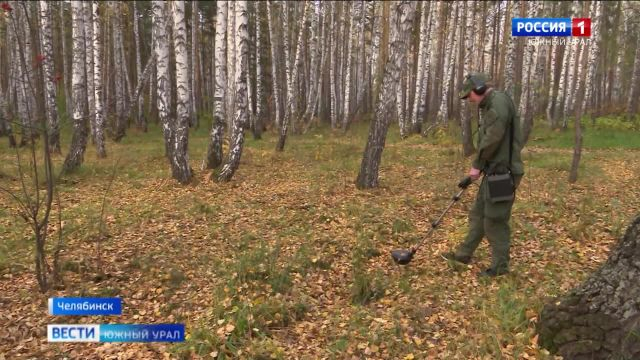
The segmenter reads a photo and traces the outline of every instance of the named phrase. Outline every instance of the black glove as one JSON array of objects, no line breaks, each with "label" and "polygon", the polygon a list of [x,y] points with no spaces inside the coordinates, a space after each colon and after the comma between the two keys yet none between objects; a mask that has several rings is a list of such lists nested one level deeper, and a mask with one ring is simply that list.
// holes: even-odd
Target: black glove
[{"label": "black glove", "polygon": [[464,178],[458,183],[458,187],[462,189],[466,189],[473,181],[472,181],[471,177],[468,176]]}]

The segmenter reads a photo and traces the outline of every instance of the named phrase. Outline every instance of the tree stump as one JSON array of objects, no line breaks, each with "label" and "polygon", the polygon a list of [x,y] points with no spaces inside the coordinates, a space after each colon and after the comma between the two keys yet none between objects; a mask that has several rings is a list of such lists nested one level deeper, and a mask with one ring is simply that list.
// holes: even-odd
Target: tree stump
[{"label": "tree stump", "polygon": [[564,297],[545,305],[541,313],[537,329],[541,346],[568,359],[640,359],[640,216],[638,216],[628,228],[624,236],[614,248],[605,264],[594,273],[583,283]]}]

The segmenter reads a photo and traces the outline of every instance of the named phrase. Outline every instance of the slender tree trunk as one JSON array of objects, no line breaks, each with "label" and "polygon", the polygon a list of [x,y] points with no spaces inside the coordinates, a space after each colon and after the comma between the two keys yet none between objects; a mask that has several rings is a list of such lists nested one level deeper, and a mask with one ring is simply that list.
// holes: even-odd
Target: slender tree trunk
[{"label": "slender tree trunk", "polygon": [[[236,60],[235,57],[236,54],[235,49],[235,30],[236,32],[235,23],[235,1],[227,2],[228,11],[227,26],[227,89],[234,89],[235,69]],[[226,114],[227,128],[232,130],[235,110],[234,108],[235,104],[235,91],[228,91],[226,98]]]},{"label": "slender tree trunk", "polygon": [[247,95],[248,53],[248,30],[247,1],[237,1],[235,5],[235,22],[237,27],[235,43],[237,65],[235,77],[236,107],[236,112],[233,125],[230,148],[228,158],[219,175],[218,181],[229,181],[239,166],[244,138],[244,125],[248,122]]},{"label": "slender tree trunk", "polygon": [[167,32],[165,1],[159,0],[155,0],[152,2],[153,16],[153,26],[154,48],[156,59],[156,81],[158,114],[162,125],[165,144],[165,150],[167,158],[171,161],[172,157],[174,136],[173,131],[173,121],[170,116],[171,96],[170,98],[171,80],[169,74],[169,40]]},{"label": "slender tree trunk", "polygon": [[[465,46],[464,59],[464,74],[469,74],[471,71],[471,64],[473,52],[473,15],[474,1],[465,3],[467,7],[466,16]],[[461,110],[461,123],[463,156],[469,156],[475,152],[471,130],[470,111],[471,109],[468,101],[464,101]]]},{"label": "slender tree trunk", "polygon": [[270,44],[272,72],[273,101],[275,110],[275,123],[277,128],[281,128],[282,124],[281,95],[280,81],[278,79],[278,75],[282,64],[278,64],[278,54],[277,50],[278,48],[275,25],[274,23],[275,19],[274,13],[276,4],[269,0],[266,5],[267,9]]},{"label": "slender tree trunk", "polygon": [[[112,55],[114,60],[115,74],[114,72],[115,87],[114,85],[116,104],[116,124],[113,136],[113,140],[118,142],[125,136],[127,127],[126,110],[127,109],[125,96],[126,97],[124,69],[125,68],[124,59],[121,55],[120,49],[123,33],[122,24],[119,16],[115,16],[112,18],[113,22],[113,30]],[[115,1],[110,2],[113,13],[118,14],[121,4]]]},{"label": "slender tree trunk", "polygon": [[[337,108],[338,104],[337,83],[337,51],[338,53],[337,35],[335,31],[331,31],[330,49],[331,53],[330,68],[330,83],[329,83],[331,95],[331,126],[334,130],[337,126],[337,122],[338,112]],[[338,11],[338,3],[334,2],[332,4],[332,19],[330,23],[334,26],[337,22],[339,18]]]},{"label": "slender tree trunk", "polygon": [[62,53],[63,65],[63,86],[65,94],[65,98],[66,112],[68,118],[72,119],[72,103],[71,80],[71,71],[68,53],[68,47],[66,39],[66,28],[65,24],[69,24],[65,20],[64,12],[65,2],[61,1],[59,4],[59,9],[61,32]]},{"label": "slender tree trunk", "polygon": [[101,28],[100,20],[99,3],[98,1],[92,1],[93,23],[93,33],[94,71],[93,70],[94,80],[95,120],[94,131],[95,129],[95,143],[98,157],[102,158],[106,157],[106,153],[104,140],[104,127],[105,119],[103,110],[104,106],[103,101],[102,52],[100,40]]},{"label": "slender tree trunk", "polygon": [[569,178],[570,183],[576,182],[578,177],[578,171],[582,148],[582,136],[581,121],[582,115],[587,111],[587,105],[590,101],[594,93],[593,84],[596,72],[597,63],[600,53],[599,41],[601,40],[600,28],[601,6],[601,1],[594,1],[591,6],[592,26],[592,42],[589,47],[589,52],[586,73],[585,75],[586,79],[580,80],[584,83],[580,87],[579,95],[577,96],[575,126],[575,139],[573,157]]},{"label": "slender tree trunk", "polygon": [[[505,92],[513,98],[515,93],[515,68],[516,52],[517,42],[518,38],[513,36],[509,38],[505,59],[505,63],[504,88]],[[520,1],[514,1],[509,3],[513,4],[512,5],[512,13],[514,17],[518,17],[520,10]]]},{"label": "slender tree trunk", "polygon": [[613,83],[614,85],[612,90],[613,94],[612,96],[615,103],[619,105],[622,101],[622,85],[623,81],[622,76],[624,56],[627,44],[626,37],[629,33],[628,29],[629,23],[628,19],[630,11],[628,9],[628,1],[624,0],[619,3],[622,20],[619,24],[618,35],[616,40],[617,50],[616,62],[614,79]]},{"label": "slender tree trunk", "polygon": [[554,127],[555,121],[553,117],[554,113],[554,107],[556,102],[556,98],[558,93],[558,86],[556,86],[557,79],[555,78],[556,70],[556,61],[558,49],[558,45],[554,46],[552,44],[551,57],[551,61],[550,66],[548,70],[550,79],[549,82],[549,86],[548,101],[546,111],[547,118],[550,127]]},{"label": "slender tree trunk", "polygon": [[406,57],[406,42],[412,30],[415,7],[415,3],[407,1],[394,1],[391,10],[391,36],[389,56],[386,60],[385,71],[380,97],[377,107],[375,118],[371,123],[369,134],[356,184],[359,189],[378,187],[378,171],[387,132],[400,78],[400,73]]},{"label": "slender tree trunk", "polygon": [[626,107],[627,118],[632,119],[636,114],[638,110],[638,98],[640,95],[640,35],[637,36],[634,64],[633,67],[633,71],[631,79],[631,86],[629,91],[629,95]]},{"label": "slender tree trunk", "polygon": [[450,13],[451,13],[450,22],[448,26],[448,37],[445,49],[445,56],[443,68],[443,74],[442,88],[443,88],[440,106],[437,117],[437,122],[441,124],[447,124],[449,116],[448,109],[448,101],[451,81],[453,74],[453,62],[454,60],[453,51],[456,47],[455,31],[456,25],[458,4],[454,2],[449,4],[452,7]]},{"label": "slender tree trunk", "polygon": [[223,151],[222,147],[223,131],[226,120],[226,114],[225,110],[226,98],[227,71],[226,62],[227,43],[225,37],[227,28],[226,24],[228,8],[226,2],[219,2],[217,8],[216,18],[215,51],[215,78],[213,122],[210,137],[206,158],[206,169],[212,169],[217,168],[223,162]]},{"label": "slender tree trunk", "polygon": [[199,120],[197,116],[197,110],[196,95],[198,87],[196,76],[198,67],[200,63],[197,50],[198,43],[197,32],[199,20],[198,19],[198,1],[196,0],[191,1],[192,10],[191,15],[192,15],[191,22],[191,60],[190,73],[191,77],[190,88],[190,107],[189,112],[191,116],[190,117],[189,125],[197,128],[199,125]]},{"label": "slender tree trunk", "polygon": [[52,45],[51,14],[50,3],[46,1],[39,1],[41,38],[42,54],[44,56],[43,65],[46,89],[46,110],[49,141],[49,152],[54,153],[61,154],[60,141],[59,126],[56,99],[56,91],[55,80],[53,72],[54,59]]},{"label": "slender tree trunk", "polygon": [[175,0],[172,2],[173,34],[173,40],[175,52],[176,64],[176,82],[177,88],[176,97],[177,101],[176,116],[172,157],[172,174],[175,179],[184,184],[189,183],[191,179],[192,173],[189,163],[188,148],[188,139],[190,118],[191,102],[189,82],[189,69],[187,43],[187,37],[184,0]]},{"label": "slender tree trunk", "polygon": [[421,129],[421,123],[418,116],[422,101],[425,73],[426,63],[425,59],[429,57],[428,51],[430,28],[429,30],[430,9],[427,2],[423,2],[422,4],[420,25],[421,23],[420,33],[417,72],[415,84],[415,97],[413,103],[413,109],[411,117],[412,131],[414,133],[420,133]]},{"label": "slender tree trunk", "polygon": [[88,134],[87,121],[87,110],[86,81],[84,65],[86,60],[84,52],[84,25],[83,6],[81,1],[71,1],[72,15],[73,65],[72,87],[73,89],[73,114],[74,130],[70,150],[66,157],[62,168],[63,172],[68,172],[77,168],[82,164],[86,147]]},{"label": "slender tree trunk", "polygon": [[256,84],[256,110],[252,128],[253,128],[253,135],[256,140],[261,139],[263,127],[263,96],[264,98],[263,81],[262,54],[263,48],[262,35],[263,37],[262,27],[262,23],[260,20],[260,16],[263,12],[261,10],[263,3],[255,3],[256,9],[256,23],[255,21],[256,31],[255,55],[256,63],[256,74],[255,78]]},{"label": "slender tree trunk", "polygon": [[[140,17],[138,11],[138,2],[133,0],[133,23],[134,35],[136,58],[136,76],[138,84],[141,82],[142,76],[141,52],[140,39],[140,34],[138,22]],[[147,133],[148,125],[146,117],[143,112],[143,108],[144,98],[139,96],[137,103],[136,122],[137,128]]]},{"label": "slender tree trunk", "polygon": [[349,124],[351,113],[351,103],[350,101],[352,96],[351,92],[352,84],[352,79],[354,71],[353,60],[355,49],[354,45],[356,32],[355,30],[356,22],[356,14],[357,10],[356,6],[356,2],[350,2],[350,24],[345,40],[347,41],[347,45],[345,73],[344,94],[342,125],[343,130],[346,131]]},{"label": "slender tree trunk", "polygon": [[87,94],[89,123],[90,131],[92,142],[95,142],[95,121],[94,76],[93,72],[94,68],[93,39],[93,34],[92,7],[90,2],[83,2],[83,6],[85,38],[85,61]]}]

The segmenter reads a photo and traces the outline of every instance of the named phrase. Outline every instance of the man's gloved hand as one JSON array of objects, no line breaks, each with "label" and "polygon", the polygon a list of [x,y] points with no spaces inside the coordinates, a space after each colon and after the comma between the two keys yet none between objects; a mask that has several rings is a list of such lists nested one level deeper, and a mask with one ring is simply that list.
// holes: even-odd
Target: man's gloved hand
[{"label": "man's gloved hand", "polygon": [[473,182],[474,181],[477,180],[480,176],[480,170],[473,167],[472,167],[469,172],[469,176]]},{"label": "man's gloved hand", "polygon": [[458,187],[462,189],[466,189],[473,181],[471,178],[471,177],[468,176],[464,178],[459,182]]}]

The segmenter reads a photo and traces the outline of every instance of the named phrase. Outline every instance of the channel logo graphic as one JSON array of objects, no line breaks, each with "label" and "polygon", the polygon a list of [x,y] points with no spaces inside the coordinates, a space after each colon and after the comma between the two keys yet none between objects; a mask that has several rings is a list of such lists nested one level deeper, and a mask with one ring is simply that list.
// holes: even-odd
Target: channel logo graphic
[{"label": "channel logo graphic", "polygon": [[513,18],[512,21],[512,36],[570,36],[587,37],[591,36],[591,18]]},{"label": "channel logo graphic", "polygon": [[122,315],[122,304],[120,298],[104,298],[70,297],[68,298],[49,298],[48,300],[49,314],[54,316],[77,315],[85,316],[90,315]]},{"label": "channel logo graphic", "polygon": [[49,324],[47,327],[47,340],[50,342],[183,342],[185,338],[185,328],[184,324]]}]

